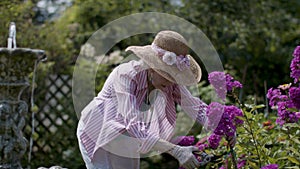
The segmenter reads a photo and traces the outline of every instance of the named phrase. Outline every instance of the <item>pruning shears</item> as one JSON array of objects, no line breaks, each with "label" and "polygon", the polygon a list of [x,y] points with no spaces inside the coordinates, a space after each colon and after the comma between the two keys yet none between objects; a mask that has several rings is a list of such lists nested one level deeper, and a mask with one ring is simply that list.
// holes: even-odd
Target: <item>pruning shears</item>
[{"label": "pruning shears", "polygon": [[224,155],[227,154],[226,152],[220,155],[215,155],[207,154],[206,152],[203,152],[199,153],[195,153],[200,156],[201,159],[200,166],[204,166],[211,162],[211,163],[215,163],[220,162]]}]

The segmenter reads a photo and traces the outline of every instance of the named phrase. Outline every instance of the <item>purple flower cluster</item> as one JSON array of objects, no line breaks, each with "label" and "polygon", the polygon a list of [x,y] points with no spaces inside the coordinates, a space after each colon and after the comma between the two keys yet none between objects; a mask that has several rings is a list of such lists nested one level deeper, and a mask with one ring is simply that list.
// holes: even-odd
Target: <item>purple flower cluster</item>
[{"label": "purple flower cluster", "polygon": [[[268,90],[267,97],[269,100],[269,104],[272,108],[273,109],[277,109],[278,114],[278,118],[276,119],[276,123],[282,126],[286,123],[297,123],[300,118],[300,85],[295,86],[297,87],[292,86],[292,82],[288,84],[280,85],[279,87],[275,89],[271,88]],[[290,66],[291,70],[291,77],[294,78],[294,82],[295,84],[299,83],[300,77],[300,46],[297,46],[294,51],[293,55],[293,59]]]},{"label": "purple flower cluster", "polygon": [[232,120],[231,118],[230,120],[230,115],[226,113],[224,113],[217,127],[214,131],[215,134],[222,136],[224,135],[230,137],[234,136],[236,129],[236,128]]},{"label": "purple flower cluster", "polygon": [[300,109],[300,87],[291,87],[287,89],[283,90],[282,89],[278,87],[277,89],[270,88],[267,93],[267,97],[270,101],[269,104],[273,109],[277,109],[278,113],[278,117],[276,121],[276,123],[282,126],[286,123],[296,123],[300,118],[300,112],[292,110]]},{"label": "purple flower cluster", "polygon": [[244,160],[238,159],[238,161],[237,168],[240,169],[246,165],[246,160]]},{"label": "purple flower cluster", "polygon": [[194,144],[195,140],[194,136],[180,136],[176,138],[174,142],[178,144],[176,145],[185,146],[190,146]]},{"label": "purple flower cluster", "polygon": [[297,46],[294,51],[293,54],[293,58],[291,62],[290,69],[291,69],[291,73],[290,75],[293,79],[294,77],[294,83],[295,83],[299,82],[300,76],[300,46]]},{"label": "purple flower cluster", "polygon": [[280,102],[277,104],[278,108],[278,117],[275,122],[281,126],[283,126],[284,123],[295,123],[299,120],[300,116],[300,112],[292,112],[290,108],[294,107],[292,101],[290,100],[284,102]]},{"label": "purple flower cluster", "polygon": [[[194,136],[181,136],[177,137],[173,142],[178,144],[176,145],[185,146],[189,146],[194,145],[195,140]],[[202,151],[206,148],[209,146],[206,147],[205,144],[199,145],[198,146],[198,142],[195,146],[199,148],[200,151]],[[201,157],[199,155],[195,154],[194,154],[196,158],[200,163],[201,161]],[[184,169],[186,168],[180,167],[177,169]]]},{"label": "purple flower cluster", "polygon": [[208,137],[207,136],[203,138],[196,143],[195,146],[199,148],[198,149],[201,151],[205,151],[204,150],[209,147],[209,145],[204,142],[206,142]]},{"label": "purple flower cluster", "polygon": [[209,145],[207,144],[199,144],[197,145],[196,143],[196,148],[197,146],[200,151],[204,151],[205,149],[209,147]]},{"label": "purple flower cluster", "polygon": [[219,123],[220,119],[221,119],[224,112],[224,105],[221,104],[217,102],[212,102],[208,105],[206,115],[208,119],[207,128],[210,130],[214,129]]},{"label": "purple flower cluster", "polygon": [[278,169],[278,165],[276,164],[271,164],[261,167],[261,169]]},{"label": "purple flower cluster", "polygon": [[223,100],[226,98],[226,92],[229,91],[229,92],[233,90],[235,88],[241,88],[243,87],[241,83],[238,81],[234,80],[234,79],[231,75],[227,74],[223,73],[225,72],[214,71],[214,72],[209,73],[209,75],[208,79],[210,83],[215,89],[218,96]]},{"label": "purple flower cluster", "polygon": [[232,91],[234,87],[235,88],[241,88],[243,87],[241,83],[238,81],[234,80],[234,79],[231,75],[227,74],[226,75],[226,86],[228,91]]},{"label": "purple flower cluster", "polygon": [[222,138],[223,137],[227,137],[226,138],[234,136],[234,135],[236,131],[236,127],[244,123],[243,122],[243,121],[237,118],[237,116],[243,116],[243,114],[241,110],[235,106],[230,105],[230,106],[223,105],[219,103],[215,102],[212,102],[208,107],[206,114],[208,119],[208,124],[207,128],[210,129],[214,129],[214,131],[212,135],[208,138],[208,142],[211,148],[216,149],[219,145],[219,143]]},{"label": "purple flower cluster", "polygon": [[289,95],[292,102],[294,106],[298,109],[300,109],[300,87],[291,87],[289,91]]},{"label": "purple flower cluster", "polygon": [[216,71],[209,73],[208,79],[210,83],[215,89],[218,96],[220,98],[223,100],[225,100],[227,91],[225,90],[227,89],[226,86],[226,77],[224,72],[221,72]]},{"label": "purple flower cluster", "polygon": [[214,133],[210,135],[208,139],[208,141],[210,148],[215,149],[217,149],[222,138],[222,136],[220,135],[214,134]]},{"label": "purple flower cluster", "polygon": [[268,91],[267,96],[267,97],[269,100],[269,105],[272,107],[276,106],[278,102],[283,101],[284,101],[288,100],[288,96],[286,95],[282,95],[281,90],[277,88],[277,89],[270,88]]},{"label": "purple flower cluster", "polygon": [[238,116],[243,117],[243,113],[242,110],[235,106],[231,105],[227,106],[225,108],[225,113],[229,114],[229,117],[232,121],[233,119],[233,124],[237,126],[240,125],[241,125],[245,122],[242,120],[235,117]]}]

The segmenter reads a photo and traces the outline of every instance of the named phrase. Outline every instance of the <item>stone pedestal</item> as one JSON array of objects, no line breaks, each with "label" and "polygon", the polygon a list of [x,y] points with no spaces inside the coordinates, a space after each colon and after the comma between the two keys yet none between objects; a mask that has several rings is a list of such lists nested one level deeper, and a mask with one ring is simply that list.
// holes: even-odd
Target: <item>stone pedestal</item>
[{"label": "stone pedestal", "polygon": [[20,161],[27,149],[28,145],[27,139],[23,137],[22,131],[25,125],[25,116],[28,115],[28,105],[25,101],[21,100],[21,96],[24,90],[25,89],[30,86],[29,76],[33,71],[37,61],[38,62],[45,59],[46,57],[43,50],[37,50],[25,48],[13,48],[15,49],[0,48],[0,169],[21,169],[22,167]]}]

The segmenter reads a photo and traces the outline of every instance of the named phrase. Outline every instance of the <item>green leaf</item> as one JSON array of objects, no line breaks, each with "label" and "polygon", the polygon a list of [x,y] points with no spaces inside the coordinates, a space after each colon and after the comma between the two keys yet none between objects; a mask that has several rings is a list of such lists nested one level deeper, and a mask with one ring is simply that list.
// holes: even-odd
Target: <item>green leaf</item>
[{"label": "green leaf", "polygon": [[296,143],[300,145],[300,141],[296,138],[292,138],[291,140]]},{"label": "green leaf", "polygon": [[229,168],[233,168],[232,165],[232,161],[230,157],[227,162],[227,164]]},{"label": "green leaf", "polygon": [[292,147],[289,147],[286,149],[291,151],[298,156],[300,156],[299,150],[296,150],[296,149]]},{"label": "green leaf", "polygon": [[236,116],[237,119],[241,120],[246,121],[245,117],[240,116]]},{"label": "green leaf", "polygon": [[258,109],[263,108],[266,106],[262,104],[254,106],[253,106],[251,110],[250,109],[250,113]]},{"label": "green leaf", "polygon": [[292,128],[297,127],[298,129],[299,125],[298,127],[297,123],[288,123],[284,124],[284,127],[291,127]]},{"label": "green leaf", "polygon": [[293,112],[297,112],[299,111],[295,108],[287,108],[288,111]]},{"label": "green leaf", "polygon": [[257,135],[265,129],[263,128],[262,128],[258,129],[258,130],[254,132],[254,136],[256,140]]},{"label": "green leaf", "polygon": [[253,108],[259,109],[260,108],[264,108],[266,106],[263,104],[259,104],[261,105],[257,105]]},{"label": "green leaf", "polygon": [[279,157],[281,158],[277,158],[276,161],[285,160],[289,157]]},{"label": "green leaf", "polygon": [[300,165],[300,163],[296,158],[292,157],[288,156],[290,157],[287,157],[289,161],[290,161],[298,165]]},{"label": "green leaf", "polygon": [[269,160],[271,164],[275,164],[276,163],[276,159],[272,158],[273,157],[268,157],[268,161]]},{"label": "green leaf", "polygon": [[253,162],[249,160],[247,160],[248,164],[253,168],[259,168],[256,163]]}]

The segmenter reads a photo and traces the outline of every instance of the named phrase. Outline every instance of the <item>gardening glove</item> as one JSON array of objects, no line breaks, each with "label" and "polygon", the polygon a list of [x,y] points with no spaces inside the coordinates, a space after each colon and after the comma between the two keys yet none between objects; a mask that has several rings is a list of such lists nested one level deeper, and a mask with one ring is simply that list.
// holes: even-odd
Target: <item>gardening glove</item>
[{"label": "gardening glove", "polygon": [[159,139],[153,147],[153,150],[156,150],[162,152],[166,152],[171,155],[178,160],[179,164],[186,169],[192,169],[196,168],[200,166],[200,163],[196,158],[193,153],[194,152],[200,152],[200,150],[196,147],[192,146],[188,146],[184,147],[176,145],[164,140],[160,139]]},{"label": "gardening glove", "polygon": [[193,153],[194,152],[200,152],[200,151],[197,147],[191,146],[180,146],[176,145],[176,146],[172,148],[172,149],[168,151],[169,154],[176,158],[179,162],[180,166],[185,168],[186,169],[192,169],[197,168],[200,166],[200,162],[198,161]]}]

